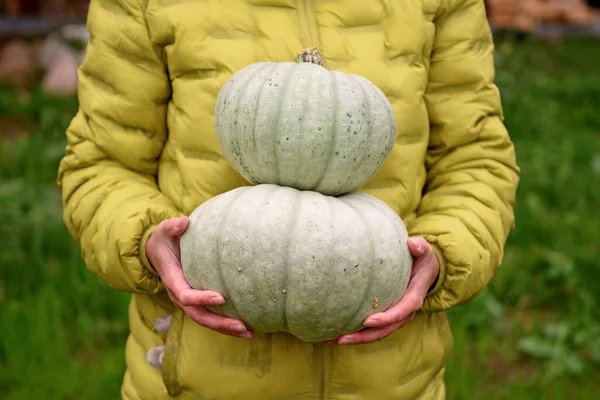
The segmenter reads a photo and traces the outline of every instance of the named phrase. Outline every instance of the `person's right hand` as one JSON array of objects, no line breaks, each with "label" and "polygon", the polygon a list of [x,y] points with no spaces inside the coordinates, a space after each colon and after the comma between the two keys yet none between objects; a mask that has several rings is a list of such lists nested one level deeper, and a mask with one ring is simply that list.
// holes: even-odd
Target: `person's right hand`
[{"label": "person's right hand", "polygon": [[153,267],[160,276],[170,298],[176,306],[183,310],[192,320],[201,325],[227,335],[249,339],[253,337],[252,332],[247,330],[243,322],[234,319],[223,317],[211,312],[205,307],[209,305],[220,305],[225,303],[223,296],[219,293],[213,291],[195,290],[190,287],[184,277],[180,261],[180,237],[186,229],[188,224],[188,217],[175,217],[161,222],[148,238],[145,249],[147,257]]}]

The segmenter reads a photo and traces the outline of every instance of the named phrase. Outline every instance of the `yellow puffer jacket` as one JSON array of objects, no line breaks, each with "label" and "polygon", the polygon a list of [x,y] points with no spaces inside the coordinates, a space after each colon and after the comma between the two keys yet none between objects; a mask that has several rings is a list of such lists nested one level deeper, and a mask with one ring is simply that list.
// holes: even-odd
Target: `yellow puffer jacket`
[{"label": "yellow puffer jacket", "polygon": [[[68,147],[58,173],[64,201],[64,222],[81,246],[86,265],[116,289],[133,292],[130,308],[131,333],[126,346],[127,371],[122,390],[124,400],[192,399],[235,400],[349,399],[444,399],[443,373],[453,340],[444,311],[465,302],[486,286],[501,262],[504,243],[513,225],[513,205],[519,174],[512,142],[504,127],[499,93],[493,82],[493,44],[482,0],[350,0],[328,1],[290,0],[91,0],[88,23],[91,39],[79,77],[80,110],[67,131]],[[416,320],[380,342],[354,346],[307,344],[284,334],[257,335],[252,341],[225,336],[199,326],[173,308],[160,281],[144,255],[147,236],[162,219],[188,214],[208,198],[246,184],[222,156],[213,128],[213,111],[218,90],[234,72],[251,63],[262,61],[292,61],[299,50],[317,44],[329,68],[363,75],[386,92],[397,118],[397,143],[381,171],[361,190],[382,199],[404,219],[411,235],[421,235],[433,244],[441,261],[441,274]],[[167,344],[162,371],[147,364],[145,354],[149,348]],[[152,329],[155,318],[174,314],[171,327],[166,335]]]}]

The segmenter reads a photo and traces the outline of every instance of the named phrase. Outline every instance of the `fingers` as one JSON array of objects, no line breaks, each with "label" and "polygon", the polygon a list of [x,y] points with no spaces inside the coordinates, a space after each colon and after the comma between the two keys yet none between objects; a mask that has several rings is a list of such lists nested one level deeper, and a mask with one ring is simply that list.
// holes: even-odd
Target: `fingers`
[{"label": "fingers", "polygon": [[337,342],[339,344],[360,344],[369,343],[381,340],[391,335],[407,323],[413,320],[415,316],[415,313],[411,313],[410,315],[395,323],[379,328],[368,328],[353,334],[340,337]]},{"label": "fingers", "polygon": [[393,324],[403,320],[417,311],[423,306],[423,296],[420,290],[407,290],[407,291],[400,301],[394,306],[384,312],[373,314],[366,318],[363,324],[368,327],[381,327]]},{"label": "fingers", "polygon": [[205,306],[210,305],[214,306],[224,304],[225,300],[221,294],[215,291],[201,290],[195,290],[190,287],[183,274],[183,270],[179,267],[178,267],[171,264],[167,266],[163,266],[162,273],[162,279],[166,288],[168,288],[175,298],[172,300],[184,306]]},{"label": "fingers", "polygon": [[160,274],[168,295],[172,302],[186,313],[192,320],[200,325],[227,335],[249,339],[253,338],[253,333],[247,330],[243,322],[220,316],[209,311],[205,306],[217,306],[225,303],[224,297],[218,292],[206,290],[196,290],[191,288],[185,278],[178,257],[178,242],[179,238],[187,228],[189,221],[188,217],[175,217],[161,222],[153,234],[157,234],[157,245],[163,247],[157,254],[157,270]]},{"label": "fingers", "polygon": [[200,307],[184,307],[184,312],[194,321],[200,325],[212,329],[221,333],[239,337],[251,338],[252,334],[241,321],[225,317],[215,314],[204,308]]},{"label": "fingers", "polygon": [[248,339],[252,339],[253,335],[252,331],[248,331],[244,324],[240,321],[215,314],[203,307],[193,307],[183,306],[182,310],[196,323],[207,328],[217,331],[222,334]]},{"label": "fingers", "polygon": [[159,224],[156,230],[162,235],[166,237],[180,237],[187,228],[189,221],[188,217],[175,217],[163,221]]},{"label": "fingers", "polygon": [[432,250],[430,244],[422,237],[414,237],[408,239],[408,246],[411,253],[414,257],[419,257],[425,254],[427,251]]},{"label": "fingers", "polygon": [[178,256],[178,252],[172,248],[173,238],[180,235],[186,228],[188,224],[188,217],[176,217],[161,222],[156,231],[162,238],[156,242],[158,250],[154,261],[155,268],[159,273],[165,286],[170,292],[170,296],[172,301],[182,306],[205,306],[210,305],[217,306],[225,303],[223,296],[215,291],[196,290],[191,288],[184,276]]},{"label": "fingers", "polygon": [[174,263],[179,266],[179,239],[188,225],[188,217],[175,217],[167,220],[163,220],[151,234],[146,243],[146,254],[153,267],[160,275],[162,264],[170,260],[170,255],[174,256],[178,260]]},{"label": "fingers", "polygon": [[[363,343],[372,339],[378,340],[389,335],[407,322],[411,321],[414,317],[415,313],[422,308],[428,289],[436,278],[439,273],[439,263],[435,254],[429,243],[422,237],[409,238],[408,245],[414,259],[409,284],[404,294],[398,303],[384,312],[377,313],[365,318],[364,325],[370,328],[360,332],[360,336],[356,337]],[[354,340],[354,335],[351,339],[346,337],[345,340]]]},{"label": "fingers", "polygon": [[431,245],[423,237],[414,237],[409,239],[408,246],[413,256],[413,264],[411,272],[409,287],[424,293],[426,294],[429,289],[438,277],[440,270],[440,264],[437,256]]},{"label": "fingers", "polygon": [[167,288],[167,293],[173,303],[185,313],[195,322],[200,325],[227,335],[248,339],[253,339],[253,333],[247,330],[246,326],[241,321],[221,316],[213,313],[206,309],[205,307],[197,305],[185,305],[180,302],[173,292]]}]

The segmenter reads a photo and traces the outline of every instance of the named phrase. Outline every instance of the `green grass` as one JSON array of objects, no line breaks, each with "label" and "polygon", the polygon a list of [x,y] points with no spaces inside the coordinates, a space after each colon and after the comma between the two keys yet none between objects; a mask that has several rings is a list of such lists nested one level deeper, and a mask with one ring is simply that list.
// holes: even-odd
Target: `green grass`
[{"label": "green grass", "polygon": [[[596,116],[600,106],[600,43],[582,39],[558,46],[529,41],[524,43],[498,42],[497,79],[503,94],[507,125],[516,144],[522,176],[517,205],[517,227],[509,239],[504,264],[487,290],[472,302],[449,312],[456,343],[447,371],[449,399],[592,399],[600,388],[600,276],[597,241],[600,235],[600,119]],[[53,99],[36,92],[24,97],[0,90],[0,332],[0,392],[5,400],[117,399],[124,366],[123,346],[128,330],[126,311],[128,295],[111,290],[82,264],[77,246],[67,233],[61,221],[60,196],[54,183],[58,164],[65,147],[64,131],[76,109],[76,99]]]}]

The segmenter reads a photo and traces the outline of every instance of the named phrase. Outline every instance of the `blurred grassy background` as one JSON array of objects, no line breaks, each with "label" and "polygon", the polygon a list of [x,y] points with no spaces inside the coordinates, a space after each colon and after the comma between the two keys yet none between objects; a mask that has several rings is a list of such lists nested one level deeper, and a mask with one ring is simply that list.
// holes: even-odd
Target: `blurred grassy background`
[{"label": "blurred grassy background", "polygon": [[[519,43],[506,39],[497,39],[497,81],[502,91],[507,124],[516,144],[522,177],[517,206],[517,226],[507,245],[505,263],[487,290],[472,302],[450,312],[456,347],[447,369],[448,399],[594,399],[600,389],[600,271],[597,259],[600,224],[600,41],[577,39],[558,45],[529,40]],[[60,195],[55,185],[56,169],[65,147],[64,131],[76,111],[77,100],[50,98],[35,92],[22,96],[6,90],[0,92],[0,351],[0,397],[7,400],[117,399],[124,368],[123,348],[128,329],[126,311],[128,295],[114,291],[86,269],[80,259],[79,250],[61,222]]]}]

